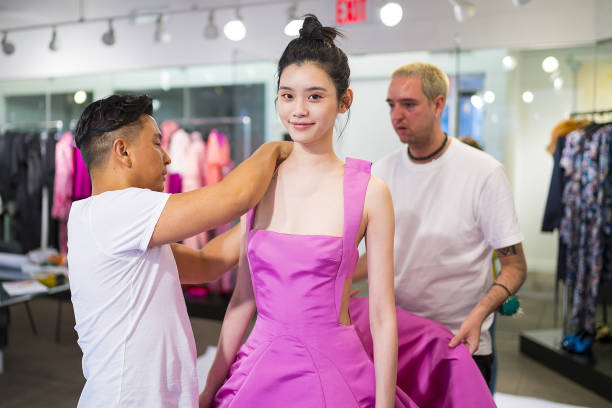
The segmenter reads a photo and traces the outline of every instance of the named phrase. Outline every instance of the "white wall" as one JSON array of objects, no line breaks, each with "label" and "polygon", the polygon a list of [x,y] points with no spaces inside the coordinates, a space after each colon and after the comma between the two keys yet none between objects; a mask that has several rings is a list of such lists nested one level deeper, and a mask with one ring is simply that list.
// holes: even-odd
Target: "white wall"
[{"label": "white wall", "polygon": [[[525,252],[530,271],[554,273],[556,266],[558,239],[557,233],[544,233],[540,231],[551,177],[553,160],[551,155],[545,150],[550,141],[550,134],[556,124],[569,117],[570,112],[577,110],[593,109],[590,103],[584,104],[585,94],[592,95],[593,79],[591,74],[587,79],[577,82],[570,67],[568,61],[575,58],[583,61],[593,59],[593,49],[588,47],[578,49],[535,51],[526,51],[515,53],[519,63],[516,71],[509,75],[508,82],[509,95],[507,100],[509,123],[515,124],[508,129],[507,163],[511,163],[510,174],[513,183],[515,199],[519,221],[525,237]],[[551,55],[556,57],[560,63],[559,73],[564,80],[563,90],[555,91],[549,74],[544,73],[541,67],[542,59]],[[523,92],[529,90],[536,96],[531,104],[523,103],[521,97]]]}]

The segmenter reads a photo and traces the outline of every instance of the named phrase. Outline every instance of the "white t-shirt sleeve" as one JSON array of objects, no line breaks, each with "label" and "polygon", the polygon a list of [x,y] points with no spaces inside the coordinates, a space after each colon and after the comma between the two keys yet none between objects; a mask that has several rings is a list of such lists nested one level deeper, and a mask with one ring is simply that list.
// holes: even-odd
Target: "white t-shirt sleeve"
[{"label": "white t-shirt sleeve", "polygon": [[517,218],[512,195],[510,183],[505,174],[503,166],[500,165],[494,170],[491,173],[486,179],[477,202],[476,216],[485,240],[493,249],[497,249],[507,247],[519,243],[523,241],[523,235],[520,230]]},{"label": "white t-shirt sleeve", "polygon": [[124,190],[113,192],[102,197],[95,203],[96,207],[91,213],[92,229],[95,233],[97,243],[102,251],[109,255],[116,255],[127,252],[134,251],[143,252],[147,249],[155,227],[170,195],[166,193],[157,192],[146,189],[134,188],[129,188]]}]

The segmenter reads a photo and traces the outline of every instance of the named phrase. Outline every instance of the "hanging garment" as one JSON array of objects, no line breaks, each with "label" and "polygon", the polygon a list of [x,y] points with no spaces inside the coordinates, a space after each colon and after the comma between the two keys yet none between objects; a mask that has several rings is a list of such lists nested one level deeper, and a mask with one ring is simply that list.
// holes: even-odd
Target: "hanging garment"
[{"label": "hanging garment", "polygon": [[74,170],[74,156],[73,137],[71,132],[65,132],[60,138],[56,145],[55,152],[55,173],[52,216],[59,221],[59,249],[61,253],[67,253],[67,223],[72,201]]},{"label": "hanging garment", "polygon": [[[213,128],[209,135],[206,147],[206,185],[214,184],[222,180],[224,176],[224,168],[226,172],[231,164],[231,158],[230,145],[226,136]],[[230,293],[234,285],[234,273],[226,273],[214,282],[210,282],[208,285],[211,290],[222,293]],[[231,224],[227,224],[217,228],[213,234],[219,235],[227,231],[231,228]]]},{"label": "hanging garment", "polygon": [[187,156],[188,148],[191,142],[190,136],[186,131],[179,129],[173,133],[170,142],[168,153],[171,159],[171,162],[168,166],[168,173],[177,173],[184,177],[187,164]]},{"label": "hanging garment", "polygon": [[[561,158],[565,144],[566,138],[562,137],[557,139],[557,145],[554,153],[553,162],[553,168],[549,190],[542,223],[541,231],[546,232],[551,232],[555,229],[559,229],[564,212],[562,201],[562,196],[566,181],[565,171],[560,165]],[[557,265],[556,280],[565,281],[567,260],[566,258],[567,248],[560,235],[558,241]]]},{"label": "hanging garment", "polygon": [[546,232],[551,232],[555,229],[559,228],[563,214],[562,197],[566,180],[565,172],[564,168],[560,166],[561,158],[565,144],[565,138],[558,138],[557,144],[553,158],[553,167],[549,189],[542,224],[541,231]]},{"label": "hanging garment", "polygon": [[[182,191],[191,191],[205,186],[206,182],[206,150],[205,143],[202,136],[199,132],[193,132],[190,136],[190,143],[187,148],[185,172],[182,182]],[[194,249],[202,248],[207,243],[207,233],[203,232],[194,236],[184,239],[184,244]]]},{"label": "hanging garment", "polygon": [[168,184],[168,190],[167,192],[172,194],[181,193],[182,191],[182,178],[180,174],[176,173],[170,173],[169,175],[168,173],[166,180]]},{"label": "hanging garment", "polygon": [[0,196],[5,205],[7,202],[12,201],[16,198],[16,181],[7,176],[11,173],[11,169],[14,165],[13,146],[13,142],[18,136],[16,132],[9,131],[0,135],[0,174],[4,175],[0,179]]},{"label": "hanging garment", "polygon": [[553,129],[551,133],[551,139],[549,144],[545,149],[552,155],[554,155],[559,139],[564,137],[570,133],[576,130],[581,129],[585,127],[590,124],[590,120],[577,120],[572,118],[570,119],[564,120],[557,124]]},{"label": "hanging garment", "polygon": [[91,181],[88,173],[87,168],[82,158],[81,152],[79,148],[75,148],[73,154],[74,170],[73,187],[73,191],[72,196],[74,201],[80,200],[91,196]]},{"label": "hanging garment", "polygon": [[608,173],[610,156],[609,139],[612,132],[612,125],[602,125],[598,126],[589,126],[582,131],[573,132],[568,136],[561,160],[561,164],[568,178],[563,194],[564,216],[561,221],[560,234],[567,247],[567,267],[566,282],[574,287],[571,323],[577,329],[593,333],[595,329],[595,315],[597,294],[602,274],[604,245],[602,231],[604,224],[604,205],[606,194],[604,187]]},{"label": "hanging garment", "polygon": [[190,143],[190,138],[188,133],[181,129],[177,129],[172,135],[169,141],[168,155],[170,156],[171,162],[167,167],[168,175],[166,178],[165,191],[172,194],[184,191],[182,183],[185,174],[187,150]]},{"label": "hanging garment", "polygon": [[[47,157],[54,158],[54,150],[55,140],[53,132],[49,134],[43,148],[41,133],[37,132],[29,132],[27,133],[17,133],[12,146],[12,157],[10,169],[10,177],[16,185],[15,213],[12,222],[13,235],[15,239],[21,246],[23,251],[27,252],[40,247],[41,243],[42,207],[42,196],[43,186],[48,188],[49,197],[53,197],[53,185],[49,182],[53,180],[54,170],[54,160]],[[49,246],[57,246],[57,224],[49,220],[47,234],[47,239]],[[46,149],[46,157],[42,156],[42,148]],[[51,200],[49,200],[49,208],[44,210],[50,212]]]},{"label": "hanging garment", "polygon": [[167,151],[170,143],[171,137],[179,128],[178,122],[167,120],[161,123],[160,129],[162,137],[161,143],[163,148]]},{"label": "hanging garment", "polygon": [[207,178],[207,186],[218,182],[222,179],[223,175],[222,169],[231,161],[230,147],[226,136],[220,133],[214,128],[209,135],[206,148]]}]

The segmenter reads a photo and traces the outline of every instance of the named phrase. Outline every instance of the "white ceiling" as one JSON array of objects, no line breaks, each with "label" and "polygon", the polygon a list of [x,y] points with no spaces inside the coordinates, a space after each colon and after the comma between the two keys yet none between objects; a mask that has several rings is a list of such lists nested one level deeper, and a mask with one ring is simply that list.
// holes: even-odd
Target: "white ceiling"
[{"label": "white ceiling", "polygon": [[[0,31],[9,29],[9,38],[17,49],[11,57],[0,54],[0,79],[57,76],[153,67],[225,63],[238,59],[249,60],[276,60],[289,40],[282,32],[291,0],[82,0],[84,19],[97,19],[145,10],[166,10],[187,9],[196,4],[201,10],[239,4],[248,31],[246,40],[234,43],[222,37],[212,41],[203,39],[202,32],[208,14],[203,11],[168,16],[167,27],[173,39],[170,44],[154,44],[152,40],[153,24],[136,25],[126,20],[115,22],[117,41],[113,48],[101,45],[100,38],[107,25],[103,22],[58,27],[61,50],[52,54],[47,48],[51,28],[11,32],[14,28],[33,25],[44,25],[78,20],[80,0],[0,0]],[[410,51],[435,51],[453,49],[457,37],[463,49],[492,48],[546,48],[588,43],[607,35],[612,36],[612,0],[534,0],[522,7],[515,7],[510,0],[471,0],[477,7],[477,16],[461,24],[456,22],[448,0],[397,0],[404,8],[404,18],[398,26],[388,29],[377,19],[376,12],[384,0],[368,0],[368,22],[340,27],[348,37],[340,43],[344,50],[352,54]],[[300,0],[297,13],[313,12],[326,24],[334,24],[335,0]],[[216,22],[220,28],[235,15],[232,9],[224,9],[216,12]]]}]

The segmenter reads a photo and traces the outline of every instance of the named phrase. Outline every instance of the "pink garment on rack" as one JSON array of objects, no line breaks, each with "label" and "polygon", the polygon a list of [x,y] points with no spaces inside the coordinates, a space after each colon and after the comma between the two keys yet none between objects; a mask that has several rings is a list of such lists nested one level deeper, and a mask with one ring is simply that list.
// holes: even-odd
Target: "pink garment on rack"
[{"label": "pink garment on rack", "polygon": [[[229,142],[226,136],[213,128],[209,135],[206,147],[206,185],[211,185],[220,181],[224,176],[224,168],[228,166],[231,162],[231,155]],[[225,274],[217,280],[209,284],[211,290],[222,293],[229,293],[233,290],[234,282],[234,272]],[[227,224],[217,228],[215,232],[215,236],[219,235],[230,229],[231,225]]]},{"label": "pink garment on rack", "polygon": [[167,151],[169,146],[171,137],[179,128],[178,122],[167,120],[161,123],[160,130],[162,135],[162,139],[161,143],[163,148]]},{"label": "pink garment on rack", "polygon": [[223,175],[222,169],[231,161],[231,157],[230,146],[226,136],[220,133],[215,128],[210,132],[206,148],[207,176],[207,186],[218,182],[222,179]]},{"label": "pink garment on rack", "polygon": [[54,188],[53,205],[51,213],[52,217],[58,220],[59,224],[59,249],[61,253],[67,253],[67,223],[72,201],[74,169],[74,157],[73,137],[71,132],[65,132],[60,138],[55,147],[55,167]]},{"label": "pink garment on rack", "polygon": [[[184,173],[185,157],[190,140],[189,135],[183,130],[177,127],[175,122],[170,122],[167,126],[166,134],[169,135],[165,143],[167,144],[164,148],[168,154],[172,162],[167,167],[168,174],[177,173],[183,177]],[[167,177],[164,186],[164,191],[169,193],[177,191],[174,188],[171,192],[169,183],[171,178]]]},{"label": "pink garment on rack", "polygon": [[74,201],[80,200],[91,196],[91,181],[88,173],[87,168],[82,158],[80,149],[76,148],[75,147],[73,157],[74,167],[73,188],[73,192],[72,196]]},{"label": "pink garment on rack", "polygon": [[168,192],[172,194],[181,193],[182,191],[182,178],[180,174],[176,173],[169,173],[166,179],[168,183]]},{"label": "pink garment on rack", "polygon": [[[190,142],[187,148],[187,152],[185,158],[184,174],[182,182],[182,191],[191,191],[202,187],[206,185],[206,150],[205,143],[200,132],[193,132],[190,136]],[[207,233],[203,232],[194,236],[183,240],[184,244],[194,249],[202,248],[207,242]]]}]

